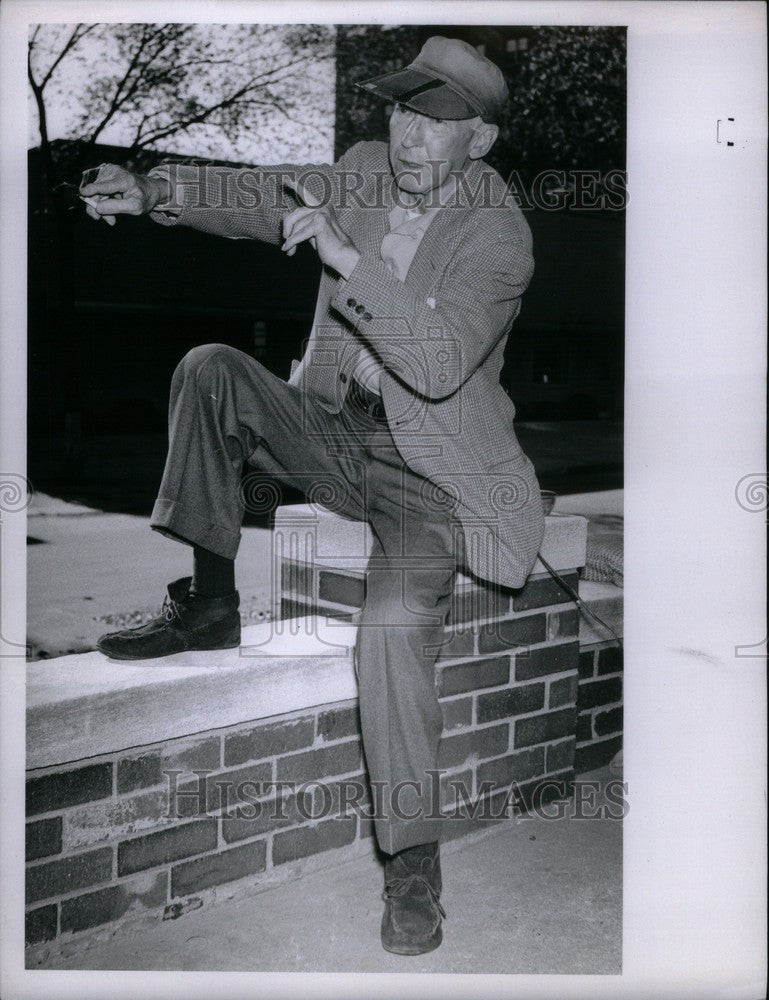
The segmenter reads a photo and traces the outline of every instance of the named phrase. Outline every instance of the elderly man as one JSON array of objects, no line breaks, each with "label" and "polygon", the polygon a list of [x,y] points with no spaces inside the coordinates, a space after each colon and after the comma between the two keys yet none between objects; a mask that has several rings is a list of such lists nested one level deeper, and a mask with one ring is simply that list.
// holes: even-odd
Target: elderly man
[{"label": "elderly man", "polygon": [[114,224],[116,214],[149,214],[162,225],[187,225],[222,237],[264,239],[291,255],[299,244],[309,240],[324,265],[313,325],[305,354],[286,384],[250,357],[223,344],[194,348],[175,370],[171,391],[168,459],[151,523],[154,529],[193,546],[193,577],[170,584],[163,615],[145,626],[101,637],[98,647],[111,658],[136,659],[238,645],[241,631],[233,569],[242,518],[241,475],[244,462],[302,487],[315,475],[338,484],[332,506],[345,516],[369,521],[374,539],[355,653],[363,743],[369,777],[383,792],[374,818],[378,843],[386,856],[382,945],[402,955],[426,952],[441,944],[440,819],[433,806],[442,718],[434,684],[434,665],[443,640],[458,564],[486,580],[510,587],[523,586],[542,540],[543,518],[537,480],[513,433],[514,408],[499,383],[504,345],[533,269],[529,228],[498,174],[481,161],[496,139],[507,90],[500,69],[464,42],[433,36],[410,66],[358,86],[393,103],[389,143],[359,142],[332,165],[280,166],[250,170],[181,166],[156,168],[143,177],[109,165],[81,189],[91,215]]}]

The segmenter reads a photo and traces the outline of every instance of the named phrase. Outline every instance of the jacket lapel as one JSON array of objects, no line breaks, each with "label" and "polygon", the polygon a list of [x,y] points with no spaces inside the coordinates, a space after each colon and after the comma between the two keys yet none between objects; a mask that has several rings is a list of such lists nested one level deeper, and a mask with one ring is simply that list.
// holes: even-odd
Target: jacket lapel
[{"label": "jacket lapel", "polygon": [[[456,199],[439,210],[424,235],[415,255],[407,276],[407,283],[419,293],[425,293],[435,283],[436,277],[443,273],[445,262],[455,249],[461,226],[467,215],[473,208],[463,188],[458,188]],[[481,181],[481,176],[486,168],[483,161],[476,160],[471,162],[465,174],[466,183],[470,192],[474,191]]]}]

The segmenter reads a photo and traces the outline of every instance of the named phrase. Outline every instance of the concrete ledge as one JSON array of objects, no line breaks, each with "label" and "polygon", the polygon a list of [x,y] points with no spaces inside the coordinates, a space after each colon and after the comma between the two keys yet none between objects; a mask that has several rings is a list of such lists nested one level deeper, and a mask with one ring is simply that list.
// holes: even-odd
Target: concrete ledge
[{"label": "concrete ledge", "polygon": [[[619,637],[623,637],[624,589],[610,583],[581,580],[579,584],[579,595],[588,607],[602,619]],[[611,634],[598,623],[586,620],[585,616],[581,615],[579,634],[580,645],[587,645],[612,639]]]},{"label": "concrete ledge", "polygon": [[333,622],[296,620],[266,623],[245,628],[241,649],[188,653],[135,663],[110,661],[97,651],[31,663],[27,671],[27,769],[59,764],[292,711],[358,697],[351,652],[356,627]]},{"label": "concrete ledge", "polygon": [[[280,507],[275,511],[274,526],[274,556],[277,562],[286,559],[343,569],[364,569],[371,550],[372,536],[368,523],[344,518],[315,504],[298,504]],[[580,515],[554,513],[545,518],[545,534],[540,552],[556,570],[579,568],[585,564],[588,520]],[[545,568],[538,558],[532,572],[536,573],[545,572]]]}]

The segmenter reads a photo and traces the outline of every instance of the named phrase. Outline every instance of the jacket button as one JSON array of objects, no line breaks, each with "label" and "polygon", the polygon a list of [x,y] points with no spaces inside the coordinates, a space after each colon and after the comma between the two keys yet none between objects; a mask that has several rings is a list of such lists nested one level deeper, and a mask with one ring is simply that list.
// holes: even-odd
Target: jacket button
[{"label": "jacket button", "polygon": [[365,306],[359,304],[355,306],[355,312],[358,314],[363,314],[365,310]]},{"label": "jacket button", "polygon": [[347,306],[351,308],[354,308],[357,304],[355,299],[353,298],[348,298],[347,302]]},{"label": "jacket button", "polygon": [[364,312],[363,315],[363,319],[370,322],[371,321],[373,317],[372,316],[369,312]]},{"label": "jacket button", "polygon": [[347,379],[347,375],[343,372],[342,371],[339,375],[340,380],[342,383],[346,383]]}]

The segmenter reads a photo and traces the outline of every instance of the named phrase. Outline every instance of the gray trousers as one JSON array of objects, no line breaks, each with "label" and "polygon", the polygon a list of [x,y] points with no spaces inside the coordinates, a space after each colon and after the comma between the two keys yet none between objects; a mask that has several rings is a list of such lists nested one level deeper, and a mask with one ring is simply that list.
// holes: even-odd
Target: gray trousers
[{"label": "gray trousers", "polygon": [[374,543],[367,570],[366,599],[361,613],[355,652],[364,754],[375,795],[375,829],[379,845],[387,854],[439,838],[437,756],[443,721],[435,687],[434,668],[452,598],[456,572],[457,526],[450,504],[435,500],[438,492],[403,463],[385,421],[377,421],[347,400],[339,413],[330,413],[316,401],[266,370],[259,362],[229,346],[213,344],[191,350],[176,369],[171,386],[168,459],[150,525],[157,530],[232,559],[237,553],[244,506],[240,483],[244,462],[306,491],[313,474],[343,480],[346,489],[334,498],[334,509],[346,516],[370,522]]}]

